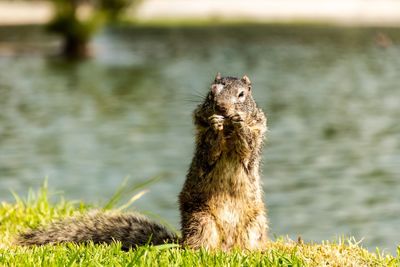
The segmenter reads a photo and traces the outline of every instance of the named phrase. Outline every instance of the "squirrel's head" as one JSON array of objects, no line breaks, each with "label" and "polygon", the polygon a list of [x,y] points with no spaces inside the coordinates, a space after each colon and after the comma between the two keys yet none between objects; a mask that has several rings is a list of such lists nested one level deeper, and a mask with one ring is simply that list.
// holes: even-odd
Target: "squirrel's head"
[{"label": "squirrel's head", "polygon": [[215,79],[210,88],[210,90],[206,97],[205,103],[208,108],[212,110],[212,113],[220,115],[227,117],[231,116],[238,112],[249,114],[255,109],[255,103],[252,97],[251,90],[251,81],[246,75],[241,78],[231,77],[221,77],[221,73],[218,73]]}]

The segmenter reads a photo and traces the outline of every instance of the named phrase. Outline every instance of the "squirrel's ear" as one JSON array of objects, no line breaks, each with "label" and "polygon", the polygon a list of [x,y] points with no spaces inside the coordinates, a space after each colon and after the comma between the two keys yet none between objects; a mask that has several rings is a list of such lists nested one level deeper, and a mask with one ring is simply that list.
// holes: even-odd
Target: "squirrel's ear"
[{"label": "squirrel's ear", "polygon": [[211,87],[211,91],[213,95],[217,95],[218,94],[222,91],[223,87],[223,85],[219,84],[213,84]]},{"label": "squirrel's ear", "polygon": [[241,81],[248,85],[251,85],[251,82],[247,75],[244,75],[241,79]]},{"label": "squirrel's ear", "polygon": [[216,75],[214,82],[216,82],[216,83],[220,81],[221,79],[221,74],[219,71]]}]

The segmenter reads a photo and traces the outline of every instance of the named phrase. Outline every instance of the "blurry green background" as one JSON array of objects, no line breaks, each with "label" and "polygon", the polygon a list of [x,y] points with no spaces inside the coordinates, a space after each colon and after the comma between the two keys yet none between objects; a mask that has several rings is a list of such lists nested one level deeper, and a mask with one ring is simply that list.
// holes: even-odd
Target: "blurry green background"
[{"label": "blurry green background", "polygon": [[305,240],[319,241],[347,235],[362,239],[364,245],[373,250],[376,246],[393,252],[400,239],[400,122],[400,32],[397,27],[382,27],[326,26],[315,24],[216,23],[212,21],[193,25],[189,22],[137,24],[125,22],[121,24],[105,27],[95,34],[91,43],[92,57],[84,60],[72,60],[59,56],[62,39],[41,25],[0,26],[0,201],[12,201],[11,189],[24,196],[28,189],[40,186],[48,176],[51,192],[63,191],[66,198],[103,203],[113,194],[127,175],[132,183],[139,183],[157,175],[163,178],[150,187],[150,192],[135,203],[137,209],[158,214],[178,228],[179,220],[176,196],[179,192],[192,156],[194,131],[190,113],[202,99],[217,70],[224,75],[239,76],[247,74],[253,82],[255,98],[268,116],[269,128],[268,139],[264,151],[263,178],[266,202],[269,210],[271,237],[285,235],[295,238],[300,235]]}]

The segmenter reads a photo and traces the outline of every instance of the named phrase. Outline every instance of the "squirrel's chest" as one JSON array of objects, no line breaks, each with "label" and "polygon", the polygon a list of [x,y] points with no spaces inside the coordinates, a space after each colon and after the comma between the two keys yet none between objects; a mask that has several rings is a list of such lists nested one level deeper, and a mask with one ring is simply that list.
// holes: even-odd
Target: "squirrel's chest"
[{"label": "squirrel's chest", "polygon": [[240,197],[244,197],[251,191],[254,186],[252,184],[254,180],[246,171],[243,165],[237,159],[233,159],[225,157],[222,157],[214,166],[212,170],[206,175],[205,179],[203,179],[204,183],[205,190],[212,194],[219,194],[224,193],[228,195]]}]

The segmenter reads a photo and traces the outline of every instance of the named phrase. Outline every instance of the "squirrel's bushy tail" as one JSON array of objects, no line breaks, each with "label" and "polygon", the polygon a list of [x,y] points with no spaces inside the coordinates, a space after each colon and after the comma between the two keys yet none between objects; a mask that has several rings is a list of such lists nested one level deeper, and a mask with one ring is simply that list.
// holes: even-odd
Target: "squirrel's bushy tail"
[{"label": "squirrel's bushy tail", "polygon": [[33,245],[55,244],[65,242],[86,243],[90,241],[94,243],[110,243],[114,241],[120,241],[122,244],[122,249],[126,250],[137,245],[151,244],[156,245],[171,242],[177,242],[178,236],[167,229],[162,225],[152,221],[142,215],[134,213],[95,212],[84,215],[73,217],[50,224],[49,226],[31,230],[18,236],[16,240],[16,244],[28,246]]}]

